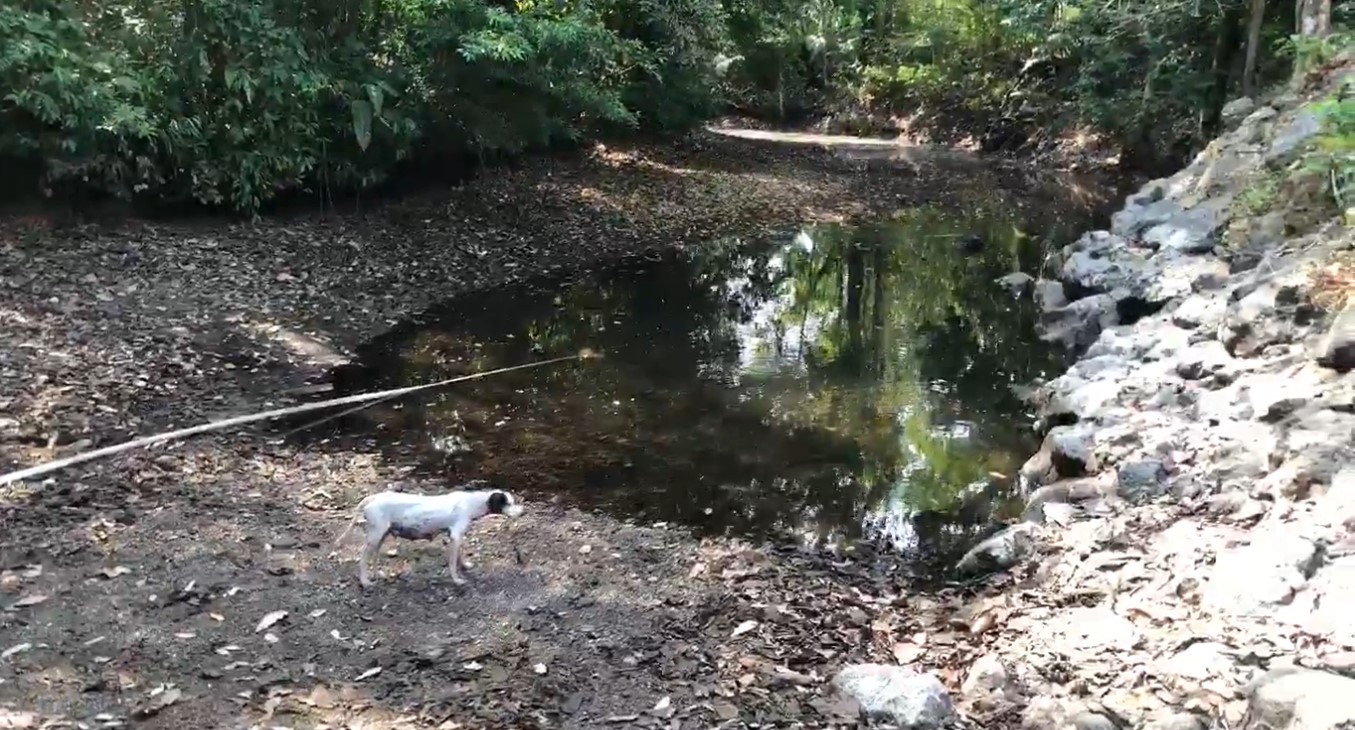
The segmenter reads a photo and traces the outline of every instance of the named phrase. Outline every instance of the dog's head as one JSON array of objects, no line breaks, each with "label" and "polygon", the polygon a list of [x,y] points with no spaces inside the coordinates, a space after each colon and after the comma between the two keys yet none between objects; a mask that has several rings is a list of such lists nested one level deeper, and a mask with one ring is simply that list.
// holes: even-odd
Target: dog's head
[{"label": "dog's head", "polygon": [[521,515],[523,511],[523,507],[510,493],[500,490],[496,490],[491,493],[488,498],[488,510],[490,514],[500,514],[509,517],[515,517]]}]

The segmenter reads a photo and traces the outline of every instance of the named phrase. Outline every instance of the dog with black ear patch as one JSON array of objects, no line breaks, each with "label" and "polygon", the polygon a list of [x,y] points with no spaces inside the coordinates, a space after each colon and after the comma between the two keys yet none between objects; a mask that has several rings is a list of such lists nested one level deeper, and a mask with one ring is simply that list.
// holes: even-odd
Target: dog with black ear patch
[{"label": "dog with black ear patch", "polygon": [[412,540],[429,540],[444,532],[450,537],[448,564],[453,583],[459,586],[467,584],[460,571],[473,568],[462,554],[464,536],[472,523],[486,516],[499,515],[512,518],[522,514],[523,508],[511,493],[497,489],[461,490],[439,495],[423,495],[392,491],[385,491],[370,495],[361,501],[353,517],[334,543],[336,547],[349,533],[360,517],[365,520],[365,544],[359,559],[358,576],[361,585],[368,588],[372,583],[369,573],[370,566],[388,536]]}]

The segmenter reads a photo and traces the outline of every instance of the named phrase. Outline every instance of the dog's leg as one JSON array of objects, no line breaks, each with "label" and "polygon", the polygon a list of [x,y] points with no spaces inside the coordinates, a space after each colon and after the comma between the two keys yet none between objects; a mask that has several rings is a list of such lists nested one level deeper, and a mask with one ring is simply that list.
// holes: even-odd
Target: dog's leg
[{"label": "dog's leg", "polygon": [[389,532],[388,525],[372,525],[366,535],[366,541],[359,559],[359,583],[364,587],[370,587],[372,583],[369,573],[369,566],[375,559]]},{"label": "dog's leg", "polygon": [[463,560],[461,556],[462,545],[462,541],[459,536],[453,534],[451,537],[448,552],[448,561],[449,569],[453,583],[458,586],[464,586],[467,582],[465,578],[459,573],[458,566]]}]

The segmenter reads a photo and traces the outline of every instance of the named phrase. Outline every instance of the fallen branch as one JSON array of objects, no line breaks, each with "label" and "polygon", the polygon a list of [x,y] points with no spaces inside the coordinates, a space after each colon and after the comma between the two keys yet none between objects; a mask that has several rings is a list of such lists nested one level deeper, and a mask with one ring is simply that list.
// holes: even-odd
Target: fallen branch
[{"label": "fallen branch", "polygon": [[447,379],[431,383],[349,396],[230,418],[142,438],[30,467],[0,476],[0,486],[17,482],[88,461],[137,448],[205,433],[222,430],[235,426],[348,404],[384,400],[416,392],[512,371],[548,365],[568,361],[598,357],[592,350],[584,349],[578,354],[496,369]]}]

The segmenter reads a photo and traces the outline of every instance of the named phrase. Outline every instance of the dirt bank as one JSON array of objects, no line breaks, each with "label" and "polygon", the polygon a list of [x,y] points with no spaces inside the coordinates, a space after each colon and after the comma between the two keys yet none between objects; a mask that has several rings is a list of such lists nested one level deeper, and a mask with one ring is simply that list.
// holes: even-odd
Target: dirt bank
[{"label": "dirt bank", "polygon": [[[386,580],[365,594],[353,586],[351,550],[331,559],[329,543],[361,494],[400,479],[405,471],[374,453],[306,451],[246,433],[215,436],[103,461],[0,493],[0,726],[294,727],[593,728],[603,726],[723,727],[855,725],[855,706],[831,695],[826,680],[848,662],[870,659],[942,668],[956,685],[965,617],[960,594],[908,595],[889,555],[836,555],[722,541],[698,542],[672,527],[630,525],[544,503],[516,523],[487,525],[470,543],[476,584],[463,594],[447,583],[439,549],[405,544],[378,564]],[[674,148],[602,147],[577,160],[540,160],[492,174],[459,190],[431,193],[355,215],[309,216],[244,224],[127,221],[56,230],[41,219],[4,220],[0,230],[0,462],[6,470],[151,432],[290,402],[286,390],[319,379],[362,341],[443,297],[675,245],[819,221],[877,216],[901,207],[1003,197],[1039,206],[1041,196],[1083,195],[1072,178],[1033,179],[1014,162],[990,167],[963,156],[906,148],[866,153],[701,134]]]}]

